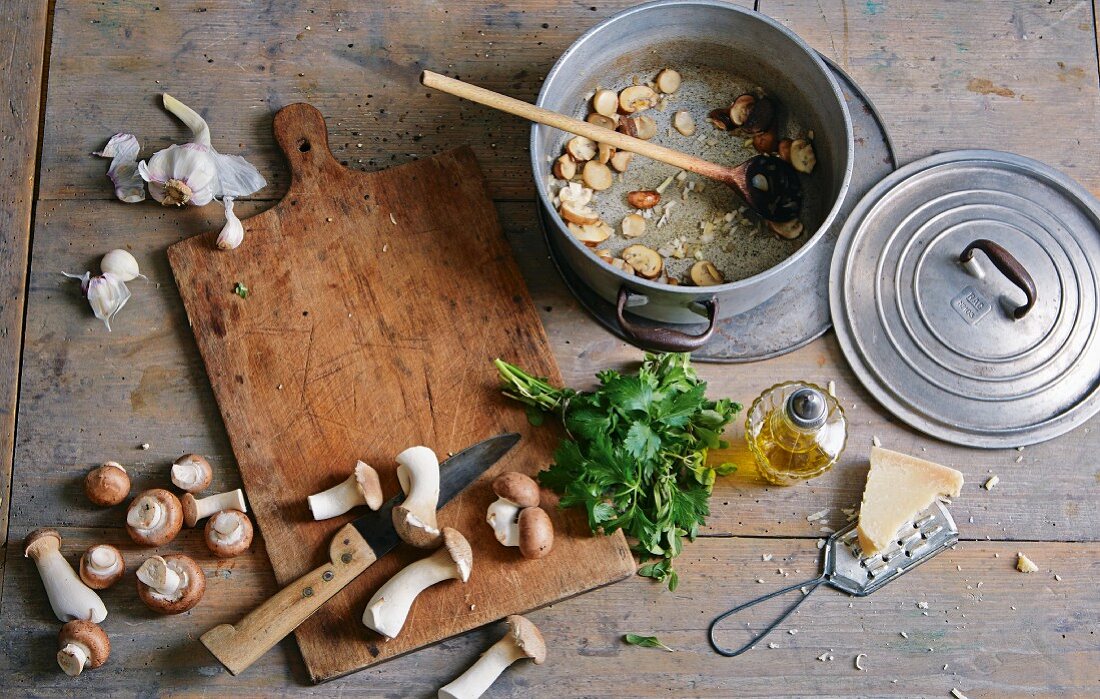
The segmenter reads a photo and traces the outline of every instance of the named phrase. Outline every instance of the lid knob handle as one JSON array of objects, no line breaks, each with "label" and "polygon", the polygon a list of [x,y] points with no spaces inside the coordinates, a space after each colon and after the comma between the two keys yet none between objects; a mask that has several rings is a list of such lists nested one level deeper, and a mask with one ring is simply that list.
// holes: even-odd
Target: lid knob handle
[{"label": "lid knob handle", "polygon": [[975,249],[983,251],[997,269],[1024,293],[1026,297],[1026,303],[1017,307],[1013,313],[1013,317],[1018,320],[1023,318],[1035,305],[1037,300],[1037,290],[1033,279],[1020,262],[1003,247],[989,239],[977,239],[968,245],[960,255],[959,262],[965,264],[972,261]]},{"label": "lid knob handle", "polygon": [[806,429],[819,427],[824,423],[827,417],[827,407],[825,398],[816,388],[804,387],[796,390],[789,395],[786,402],[786,411],[789,419],[798,427]]}]

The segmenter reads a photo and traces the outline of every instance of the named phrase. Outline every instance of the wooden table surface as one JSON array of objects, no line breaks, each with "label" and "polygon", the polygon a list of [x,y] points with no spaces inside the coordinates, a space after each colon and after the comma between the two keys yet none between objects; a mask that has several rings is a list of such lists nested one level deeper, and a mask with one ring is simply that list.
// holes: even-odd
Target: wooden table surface
[{"label": "wooden table surface", "polygon": [[[266,174],[271,185],[236,207],[243,217],[267,208],[285,192],[289,175],[272,140],[271,116],[288,102],[310,101],[328,117],[333,150],[348,166],[371,171],[468,142],[487,174],[499,215],[569,383],[589,386],[595,370],[637,362],[640,353],[599,329],[570,296],[548,262],[538,227],[526,151],[528,125],[420,88],[414,76],[429,67],[532,101],[552,61],[582,32],[631,1],[288,2],[23,0],[0,7],[0,97],[0,184],[0,507],[8,542],[2,561],[0,682],[6,695],[331,695],[427,697],[461,671],[502,631],[495,625],[320,687],[309,686],[293,640],[286,640],[241,677],[230,677],[196,640],[216,623],[235,620],[276,589],[262,541],[247,556],[215,563],[191,529],[165,549],[201,555],[209,584],[203,604],[180,618],[157,618],[137,602],[132,577],[104,594],[113,649],[109,664],[72,680],[54,662],[57,627],[32,564],[22,557],[21,539],[34,527],[57,526],[70,561],[92,542],[121,544],[132,567],[148,554],[128,543],[120,509],[94,509],[82,495],[82,476],[94,465],[113,458],[130,468],[136,489],[164,484],[171,459],[189,450],[210,456],[218,490],[239,486],[237,468],[168,267],[164,249],[174,241],[220,226],[220,206],[178,211],[114,201],[103,161],[88,155],[119,130],[139,134],[145,154],[186,137],[186,131],[159,107],[158,93],[168,91],[205,113],[220,151],[243,154]],[[780,379],[833,380],[854,424],[848,452],[837,469],[805,486],[779,489],[762,484],[743,448],[735,454],[743,468],[716,485],[709,527],[678,559],[682,585],[673,593],[639,577],[530,614],[552,647],[545,666],[517,665],[494,686],[491,696],[948,696],[954,687],[967,696],[1100,696],[1100,419],[1044,446],[982,452],[948,446],[898,425],[855,381],[831,333],[798,352],[762,364],[700,367],[713,392],[745,402]],[[851,73],[883,112],[902,163],[942,150],[969,147],[1005,149],[1047,161],[1100,195],[1100,103],[1095,6],[1088,1],[1038,0],[903,3],[892,0],[762,0],[761,7]],[[820,526],[805,517],[828,507],[827,525],[843,524],[842,508],[858,505],[873,436],[885,445],[960,468],[968,483],[951,507],[964,539],[958,546],[867,599],[821,590],[767,644],[738,659],[721,659],[708,649],[704,633],[711,616],[738,602],[816,572]],[[148,275],[108,334],[61,271],[82,272],[115,246],[131,249]],[[624,632],[655,633],[677,652],[627,647],[618,640]],[[1040,567],[1028,576],[1014,570],[1015,552],[1024,550]],[[979,487],[991,472],[1001,479],[991,492]]]}]

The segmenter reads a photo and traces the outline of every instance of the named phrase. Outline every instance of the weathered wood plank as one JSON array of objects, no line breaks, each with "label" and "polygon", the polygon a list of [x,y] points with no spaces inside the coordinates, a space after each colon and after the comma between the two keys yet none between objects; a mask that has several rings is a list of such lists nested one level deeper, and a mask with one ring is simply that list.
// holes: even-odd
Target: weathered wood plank
[{"label": "weathered wood plank", "polygon": [[55,43],[62,48],[53,62],[44,138],[52,145],[44,154],[42,198],[110,198],[111,189],[103,178],[103,163],[87,156],[118,130],[137,134],[146,154],[186,137],[186,130],[161,109],[155,95],[166,90],[200,111],[211,124],[214,147],[249,157],[271,183],[255,197],[278,200],[288,185],[287,174],[270,132],[270,115],[291,102],[308,101],[327,115],[333,154],[351,168],[376,170],[465,144],[472,145],[485,171],[493,198],[530,198],[534,192],[527,151],[529,127],[525,122],[420,87],[416,76],[427,67],[533,102],[544,76],[561,53],[587,28],[635,2],[565,3],[537,0],[519,5],[462,0],[444,3],[363,3],[344,0],[317,7],[295,3],[271,3],[263,8],[222,0],[196,5],[149,0],[108,5],[60,0],[56,16]]},{"label": "weathered wood plank", "polygon": [[[817,549],[807,541],[708,537],[686,548],[681,560],[682,582],[676,594],[638,577],[529,615],[550,642],[550,658],[545,665],[518,664],[504,675],[491,696],[691,697],[696,696],[946,696],[954,686],[970,696],[1094,696],[1100,681],[1100,651],[1095,634],[1100,621],[1100,602],[1095,581],[1100,572],[1098,544],[1031,544],[964,542],[867,598],[857,599],[826,589],[816,592],[789,621],[756,649],[736,659],[719,658],[706,647],[705,630],[712,616],[747,598],[817,574]],[[459,673],[501,632],[497,624],[319,687],[303,687],[304,669],[291,641],[285,642],[240,677],[229,676],[199,644],[197,637],[213,624],[233,620],[275,589],[263,548],[231,561],[213,561],[192,530],[168,547],[195,556],[207,573],[208,587],[203,602],[188,614],[173,618],[156,617],[137,601],[132,572],[104,595],[110,614],[104,624],[114,644],[111,662],[75,681],[58,671],[54,659],[57,627],[32,564],[9,546],[8,587],[1,616],[7,631],[0,664],[7,692],[158,695],[203,689],[221,695],[266,696],[347,694],[377,697],[427,697]],[[88,545],[106,541],[123,548],[131,572],[151,551],[138,551],[118,529],[65,529],[63,550],[71,561]],[[677,651],[673,654],[625,646],[618,638],[626,632],[654,633]],[[1012,568],[1020,546],[1036,560],[1041,571],[1027,576]],[[863,673],[853,667],[858,653],[865,653]],[[741,637],[731,632],[721,639],[731,644]]]},{"label": "weathered wood plank", "polygon": [[0,111],[0,253],[0,547],[6,540],[6,523],[8,517],[23,319],[24,297],[29,252],[38,141],[41,88],[47,26],[47,2],[42,2],[4,3],[0,10],[0,46],[5,47],[0,53],[0,99],[7,103]]},{"label": "weathered wood plank", "polygon": [[[220,208],[168,210],[154,206],[95,201],[41,203],[36,233],[37,242],[30,289],[23,399],[21,403],[12,517],[13,525],[32,527],[47,521],[76,526],[108,526],[117,522],[118,512],[95,509],[82,496],[81,479],[88,468],[111,457],[134,468],[134,489],[161,484],[168,465],[178,454],[193,450],[211,456],[217,473],[214,487],[235,487],[239,482],[234,461],[163,252],[170,243],[219,225]],[[856,382],[831,335],[787,357],[755,365],[699,365],[713,392],[746,403],[777,380],[799,377],[824,384],[832,379],[853,423],[848,450],[837,469],[807,484],[788,488],[769,487],[756,476],[737,425],[732,429],[733,459],[743,469],[717,484],[710,533],[816,537],[820,532],[804,516],[831,506],[829,524],[834,527],[845,519],[839,509],[859,504],[871,440],[877,435],[884,445],[961,468],[969,484],[953,508],[966,537],[1003,539],[1096,540],[1100,525],[1100,470],[1092,458],[1100,448],[1100,422],[1094,421],[1059,440],[1023,450],[969,451],[924,438],[891,420]],[[564,288],[546,254],[532,204],[501,204],[497,210],[546,328],[567,384],[591,386],[596,368],[630,366],[642,353],[607,334],[588,318]],[[60,270],[81,271],[98,263],[98,255],[116,246],[131,246],[151,281],[132,284],[134,296],[107,332],[80,297],[75,283],[60,276]],[[1002,481],[992,492],[979,488],[991,468]],[[258,205],[241,203],[241,215],[251,215]]]},{"label": "weathered wood plank", "polygon": [[1042,3],[989,0],[961,3],[900,3],[877,0],[823,0],[819,4],[793,0],[764,0],[761,9],[799,33],[815,48],[836,60],[869,94],[884,117],[900,160],[904,163],[940,150],[984,148],[1011,151],[1039,159],[1069,174],[1095,193],[1100,194],[1100,145],[1093,136],[1100,128],[1100,94],[1092,3],[1087,0]]}]

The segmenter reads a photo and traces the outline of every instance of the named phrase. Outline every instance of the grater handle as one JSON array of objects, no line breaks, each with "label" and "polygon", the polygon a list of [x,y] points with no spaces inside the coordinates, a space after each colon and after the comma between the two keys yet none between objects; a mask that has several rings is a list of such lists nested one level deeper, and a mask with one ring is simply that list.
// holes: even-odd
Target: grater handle
[{"label": "grater handle", "polygon": [[[726,657],[733,657],[742,654],[764,638],[788,617],[817,587],[826,582],[826,576],[822,575],[817,578],[794,584],[756,598],[727,611],[717,617],[711,622],[708,632],[709,641],[712,648],[716,653]],[[715,637],[716,628],[720,622],[737,613],[751,607],[803,587],[809,588],[804,594],[756,636],[740,647],[733,650],[720,646]]]}]

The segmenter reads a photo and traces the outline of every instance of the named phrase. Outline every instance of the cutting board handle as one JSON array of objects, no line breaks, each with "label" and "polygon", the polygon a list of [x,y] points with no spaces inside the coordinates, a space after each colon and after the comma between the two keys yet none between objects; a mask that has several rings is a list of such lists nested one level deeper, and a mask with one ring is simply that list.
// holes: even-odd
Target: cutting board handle
[{"label": "cutting board handle", "polygon": [[274,117],[273,126],[275,137],[289,163],[292,175],[292,188],[307,186],[317,187],[324,185],[324,178],[317,178],[317,171],[328,171],[331,176],[347,171],[336,161],[329,148],[326,122],[320,111],[307,103],[295,103],[282,108]]}]

